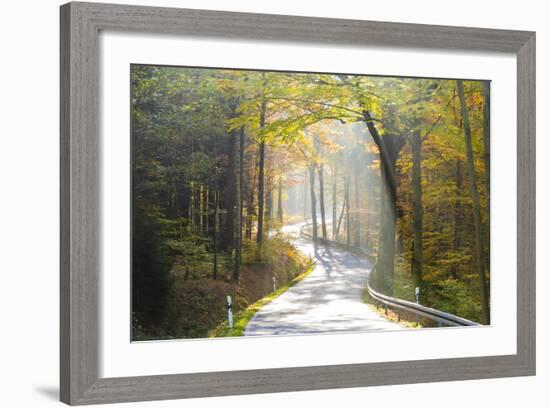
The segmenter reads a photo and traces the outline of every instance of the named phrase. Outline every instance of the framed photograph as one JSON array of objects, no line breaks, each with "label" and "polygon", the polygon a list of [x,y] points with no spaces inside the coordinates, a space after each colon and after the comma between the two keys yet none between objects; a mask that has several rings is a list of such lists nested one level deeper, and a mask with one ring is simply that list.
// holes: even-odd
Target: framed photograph
[{"label": "framed photograph", "polygon": [[516,376],[535,375],[535,34],[531,32],[89,3],[69,3],[61,7],[61,401],[71,405],[201,397]]}]

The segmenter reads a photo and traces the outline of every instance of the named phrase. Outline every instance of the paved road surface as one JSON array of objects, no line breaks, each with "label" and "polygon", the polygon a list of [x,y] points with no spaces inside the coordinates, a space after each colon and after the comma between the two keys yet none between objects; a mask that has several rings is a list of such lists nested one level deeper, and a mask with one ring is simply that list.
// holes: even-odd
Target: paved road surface
[{"label": "paved road surface", "polygon": [[314,247],[313,243],[298,236],[299,225],[285,226],[283,231],[293,236],[293,243],[300,251],[316,260],[315,270],[306,278],[260,309],[248,324],[245,330],[245,336],[295,334],[358,331],[373,331],[403,329],[403,327],[395,323],[388,321],[373,311],[367,304],[363,303],[362,298],[367,278],[372,266],[368,260],[361,258],[341,249],[321,246]]}]

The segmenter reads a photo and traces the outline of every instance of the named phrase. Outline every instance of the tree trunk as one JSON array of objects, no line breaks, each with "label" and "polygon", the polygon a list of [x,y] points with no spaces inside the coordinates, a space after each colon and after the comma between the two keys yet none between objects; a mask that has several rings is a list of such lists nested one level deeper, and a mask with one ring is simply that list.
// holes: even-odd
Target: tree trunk
[{"label": "tree trunk", "polygon": [[209,198],[209,190],[208,186],[206,186],[204,194],[205,200],[205,230],[207,234],[209,233],[210,229],[209,220],[210,214],[209,205],[210,207]]},{"label": "tree trunk", "polygon": [[[255,198],[256,194],[257,168],[254,164],[252,175],[248,174],[247,180],[248,180],[247,186],[246,205],[246,214],[245,235],[248,242],[252,241],[253,224],[256,214]],[[250,162],[256,163],[256,157],[253,161],[251,158]]]},{"label": "tree trunk", "polygon": [[381,198],[381,218],[377,270],[377,278],[378,289],[391,296],[393,292],[394,260],[395,252],[396,220],[396,196],[395,183],[392,183],[395,172],[395,167],[396,163],[393,159],[389,162],[381,161]]},{"label": "tree trunk", "polygon": [[283,221],[283,216],[282,195],[282,176],[280,176],[278,182],[278,194],[277,213],[277,217],[278,221],[281,225],[282,227]]},{"label": "tree trunk", "polygon": [[170,206],[175,217],[179,219],[180,215],[179,192],[178,191],[176,180],[172,180],[172,189],[173,191]]},{"label": "tree trunk", "polygon": [[213,279],[215,280],[217,279],[218,267],[217,257],[218,243],[219,218],[219,194],[218,190],[214,190],[214,225],[213,230],[214,228],[213,235]]},{"label": "tree trunk", "polygon": [[[455,180],[455,184],[456,192],[453,215],[453,252],[457,253],[462,245],[461,241],[462,217],[462,205],[461,201],[462,197],[463,180],[462,179],[461,160],[458,158],[456,161]],[[451,275],[453,279],[458,279],[458,265],[454,264],[451,268]]]},{"label": "tree trunk", "polygon": [[457,85],[461,108],[465,140],[468,172],[470,180],[470,193],[472,198],[474,219],[476,240],[475,250],[477,267],[480,283],[480,295],[483,317],[483,324],[490,324],[490,317],[489,300],[485,270],[483,236],[483,229],[481,217],[480,202],[479,193],[477,187],[477,176],[475,170],[472,143],[472,138],[468,112],[464,94],[464,86],[462,80],[457,80]]},{"label": "tree trunk", "polygon": [[[270,175],[266,177],[265,196],[265,203],[264,226],[264,231],[269,232],[272,226],[273,210],[273,187],[272,176]],[[269,174],[269,169],[266,169],[266,173]]]},{"label": "tree trunk", "polygon": [[[488,211],[490,208],[490,83],[486,80],[483,84],[483,93],[484,97],[483,110],[483,130],[484,152],[484,159],[486,195],[486,204]],[[486,241],[487,245],[486,250],[486,266],[487,274],[489,274],[490,268],[489,262],[490,256],[490,219],[488,218],[486,226]]]},{"label": "tree trunk", "polygon": [[490,85],[488,81],[483,82],[483,93],[484,97],[483,110],[483,134],[484,156],[484,162],[486,181],[487,208],[489,208],[490,194]]},{"label": "tree trunk", "polygon": [[365,199],[365,238],[364,247],[370,250],[370,236],[371,218],[370,213],[372,202],[370,194],[369,186],[370,180],[369,181],[370,171],[368,165],[365,170],[366,190],[367,193]]},{"label": "tree trunk", "polygon": [[332,239],[337,241],[337,218],[336,220],[337,214],[337,168],[335,163],[332,172],[333,179],[332,190]]},{"label": "tree trunk", "polygon": [[189,207],[188,211],[189,227],[189,231],[194,234],[194,216],[195,218],[194,209],[195,204],[194,201],[194,182],[190,181],[190,192]]},{"label": "tree trunk", "polygon": [[354,215],[353,220],[354,242],[354,246],[359,249],[360,245],[360,235],[361,231],[360,214],[359,208],[360,208],[359,180],[359,167],[358,163],[359,161],[358,140],[355,148],[353,164],[354,172],[353,176],[354,178],[354,209],[353,213]]},{"label": "tree trunk", "polygon": [[312,239],[315,243],[317,240],[317,230],[318,224],[317,226],[316,206],[315,183],[315,164],[311,164],[308,166],[310,185],[310,194],[311,206],[312,228]]},{"label": "tree trunk", "polygon": [[236,178],[235,188],[236,204],[236,220],[234,226],[234,245],[235,249],[234,264],[232,276],[232,282],[236,284],[239,280],[241,262],[242,250],[243,204],[243,196],[242,191],[244,167],[244,135],[245,129],[243,125],[240,130],[239,134],[238,155],[238,174]]},{"label": "tree trunk", "polygon": [[340,229],[344,214],[346,205],[346,202],[344,198],[342,205],[341,211],[338,220],[335,239],[337,242],[338,240]]},{"label": "tree trunk", "polygon": [[221,236],[221,247],[226,250],[234,249],[234,233],[235,225],[234,225],[236,216],[235,212],[236,204],[236,179],[237,175],[236,168],[236,156],[238,135],[236,130],[231,130],[229,137],[227,147],[228,162],[227,177],[225,180],[223,192],[221,206],[225,211],[223,226],[223,230]]},{"label": "tree trunk", "polygon": [[413,164],[412,168],[413,216],[413,244],[412,271],[415,283],[415,287],[422,287],[423,254],[423,215],[422,192],[422,184],[421,163],[422,159],[421,150],[421,138],[420,131],[417,130],[412,133],[412,158]]},{"label": "tree trunk", "polygon": [[252,241],[252,227],[253,221],[252,223],[253,211],[254,211],[252,202],[249,197],[247,204],[247,214],[245,226],[245,237],[247,241]]},{"label": "tree trunk", "polygon": [[199,232],[202,233],[204,232],[204,224],[205,226],[204,219],[204,185],[202,184],[200,185],[199,194]]},{"label": "tree trunk", "polygon": [[307,221],[308,217],[309,210],[308,206],[309,198],[309,190],[308,183],[309,185],[308,173],[309,175],[307,168],[304,175],[304,208],[303,206],[304,212],[304,220]]},{"label": "tree trunk", "polygon": [[[264,186],[265,178],[264,174],[265,170],[265,144],[262,139],[259,146],[259,164],[258,199],[258,217],[257,240],[257,244],[262,244],[264,231],[263,225],[264,221]],[[266,102],[262,101],[260,108],[260,129],[265,126],[265,120]]]},{"label": "tree trunk", "polygon": [[345,227],[346,235],[346,245],[350,247],[351,241],[351,233],[350,226],[351,228],[350,206],[350,182],[349,177],[350,176],[346,177],[345,188],[345,200],[346,222],[346,229]]},{"label": "tree trunk", "polygon": [[324,240],[328,240],[327,233],[326,221],[325,210],[324,181],[324,177],[323,164],[322,163],[318,165],[319,185],[319,190],[320,210],[321,214],[322,232],[322,236]]},{"label": "tree trunk", "polygon": [[374,121],[368,111],[363,111],[364,120],[372,137],[378,148],[380,159],[380,176],[381,184],[380,189],[381,199],[380,203],[381,207],[381,216],[376,274],[375,275],[375,284],[378,290],[390,296],[393,294],[394,261],[395,251],[396,215],[396,162],[400,152],[405,142],[404,138],[400,135],[386,134],[381,136],[374,125]]}]

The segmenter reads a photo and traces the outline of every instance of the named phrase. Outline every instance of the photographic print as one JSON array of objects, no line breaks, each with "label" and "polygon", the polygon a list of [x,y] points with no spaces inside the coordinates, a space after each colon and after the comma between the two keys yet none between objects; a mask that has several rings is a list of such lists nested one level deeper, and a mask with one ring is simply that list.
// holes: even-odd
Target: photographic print
[{"label": "photographic print", "polygon": [[490,324],[489,200],[490,192],[490,82],[480,80],[400,77],[328,73],[312,73],[131,64],[131,233],[132,341],[251,336],[296,335],[486,325]]}]

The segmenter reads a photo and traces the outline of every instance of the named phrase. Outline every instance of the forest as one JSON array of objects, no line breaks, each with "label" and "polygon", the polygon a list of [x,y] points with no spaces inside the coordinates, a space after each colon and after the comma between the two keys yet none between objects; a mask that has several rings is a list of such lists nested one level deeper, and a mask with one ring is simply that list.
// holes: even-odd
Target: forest
[{"label": "forest", "polygon": [[414,302],[416,287],[422,304],[484,324],[490,324],[489,202],[490,190],[490,85],[488,81],[177,67],[132,64],[131,71],[132,210],[132,340],[207,337],[215,335],[226,317],[226,295],[231,295],[236,313],[307,273],[313,262],[296,248],[281,227],[304,222],[311,226],[311,239],[317,246],[329,241],[375,253],[377,263],[372,282],[378,292]]}]

